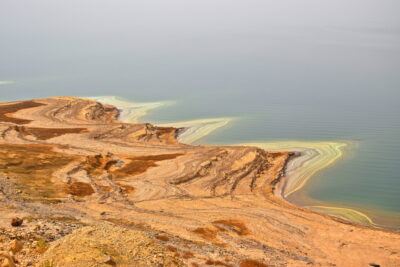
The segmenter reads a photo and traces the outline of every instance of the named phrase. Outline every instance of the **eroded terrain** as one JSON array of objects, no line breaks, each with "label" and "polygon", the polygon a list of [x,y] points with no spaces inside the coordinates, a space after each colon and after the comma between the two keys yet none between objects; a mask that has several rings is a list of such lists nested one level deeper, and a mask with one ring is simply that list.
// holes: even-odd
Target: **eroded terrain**
[{"label": "eroded terrain", "polygon": [[[285,165],[292,155],[290,152],[273,152],[254,147],[192,146],[180,144],[176,138],[180,130],[170,127],[158,127],[145,123],[128,124],[117,121],[119,111],[114,107],[85,99],[60,97],[0,104],[0,225],[3,230],[0,235],[3,248],[12,240],[19,239],[33,248],[16,255],[17,266],[54,264],[52,266],[87,266],[91,264],[98,266],[153,266],[157,263],[167,266],[239,266],[243,267],[262,266],[367,266],[374,263],[383,266],[400,266],[400,234],[346,223],[293,206],[274,194],[274,188],[282,183]],[[41,238],[35,237],[32,242],[26,237],[35,232],[35,225],[61,223],[71,221],[80,231],[45,239],[46,245],[39,253],[34,244]],[[26,219],[19,229],[22,235],[13,235],[8,222],[16,216]],[[102,249],[89,246],[99,238]],[[65,250],[67,246],[81,249]]]}]

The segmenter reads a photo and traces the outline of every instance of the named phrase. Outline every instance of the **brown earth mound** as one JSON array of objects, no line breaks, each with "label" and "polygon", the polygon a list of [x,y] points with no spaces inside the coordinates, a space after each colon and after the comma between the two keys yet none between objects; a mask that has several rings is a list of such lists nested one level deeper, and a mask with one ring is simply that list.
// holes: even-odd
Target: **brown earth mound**
[{"label": "brown earth mound", "polygon": [[167,267],[180,266],[184,266],[181,260],[175,257],[172,252],[156,243],[145,231],[131,230],[107,224],[100,224],[93,227],[85,227],[51,244],[40,261],[39,266],[46,266],[61,267],[72,266],[76,267],[101,266],[107,267],[112,266],[131,267],[135,266],[145,267],[162,266]]}]

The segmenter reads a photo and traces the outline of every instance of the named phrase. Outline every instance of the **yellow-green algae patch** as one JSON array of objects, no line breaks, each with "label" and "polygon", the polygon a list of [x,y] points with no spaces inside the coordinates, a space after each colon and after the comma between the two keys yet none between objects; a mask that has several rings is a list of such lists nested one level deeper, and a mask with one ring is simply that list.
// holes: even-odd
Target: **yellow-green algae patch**
[{"label": "yellow-green algae patch", "polygon": [[322,206],[305,206],[305,208],[321,213],[346,220],[364,225],[371,225],[371,226],[375,225],[371,218],[370,218],[365,214],[359,211],[353,209],[340,207]]},{"label": "yellow-green algae patch", "polygon": [[5,85],[17,83],[14,81],[10,81],[12,80],[8,81],[0,81],[0,85]]}]

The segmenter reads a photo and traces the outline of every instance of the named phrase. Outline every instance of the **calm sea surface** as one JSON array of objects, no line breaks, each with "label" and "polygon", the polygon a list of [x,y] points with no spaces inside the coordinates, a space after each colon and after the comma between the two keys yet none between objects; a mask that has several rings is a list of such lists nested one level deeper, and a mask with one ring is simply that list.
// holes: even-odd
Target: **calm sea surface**
[{"label": "calm sea surface", "polygon": [[203,144],[228,144],[279,140],[318,141],[347,141],[351,143],[344,158],[312,179],[301,192],[305,205],[311,202],[323,203],[362,210],[382,224],[400,228],[400,18],[400,2],[396,0],[282,1],[104,1],[27,1],[23,2],[3,0],[0,9],[0,101],[63,95],[76,96],[115,95],[133,101],[153,101],[174,100],[177,104],[156,110],[144,119],[153,122],[167,122],[218,117],[237,117],[232,124],[199,141]]}]

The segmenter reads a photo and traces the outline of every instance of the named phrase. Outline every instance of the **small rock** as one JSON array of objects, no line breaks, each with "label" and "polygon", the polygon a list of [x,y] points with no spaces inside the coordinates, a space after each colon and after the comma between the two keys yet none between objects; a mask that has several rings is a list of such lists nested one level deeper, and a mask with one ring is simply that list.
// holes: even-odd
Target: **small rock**
[{"label": "small rock", "polygon": [[104,211],[99,214],[101,215],[106,215],[106,211],[105,213]]},{"label": "small rock", "polygon": [[110,256],[106,255],[104,255],[103,258],[102,263],[108,264],[113,266],[116,265],[116,264]]},{"label": "small rock", "polygon": [[14,217],[16,218],[12,218],[11,223],[12,226],[14,227],[18,227],[22,225],[23,221],[24,220],[18,217]]},{"label": "small rock", "polygon": [[380,267],[380,265],[375,263],[369,263],[370,266],[375,267]]}]

